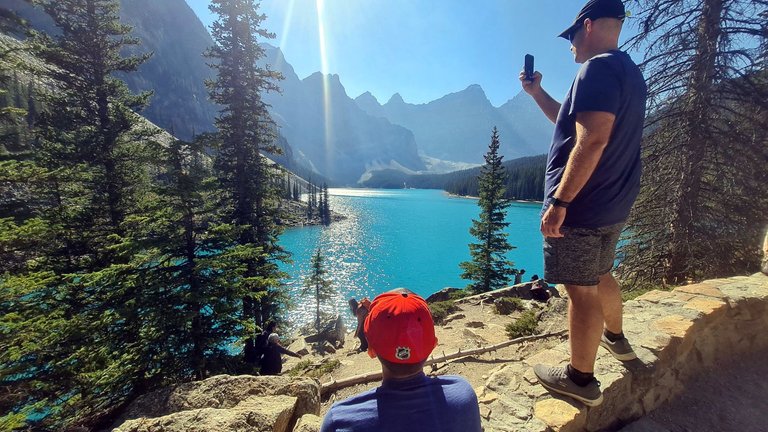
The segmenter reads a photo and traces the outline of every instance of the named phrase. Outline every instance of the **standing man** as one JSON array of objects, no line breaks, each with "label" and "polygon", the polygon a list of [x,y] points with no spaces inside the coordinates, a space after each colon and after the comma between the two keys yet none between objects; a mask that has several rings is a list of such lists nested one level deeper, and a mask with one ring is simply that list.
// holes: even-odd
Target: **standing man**
[{"label": "standing man", "polygon": [[603,346],[619,360],[631,360],[637,357],[622,332],[622,302],[618,284],[611,274],[617,241],[640,187],[640,146],[643,128],[647,87],[639,69],[627,54],[618,49],[618,41],[625,14],[624,4],[619,0],[589,0],[581,10],[573,24],[558,36],[569,40],[576,62],[583,65],[561,105],[541,88],[542,75],[537,71],[529,81],[522,72],[520,78],[524,90],[531,95],[548,118],[555,123],[555,131],[547,162],[544,203],[540,227],[544,236],[545,278],[548,282],[564,284],[569,296],[570,364],[564,367],[536,365],[534,371],[540,383],[551,391],[572,397],[589,406],[598,406],[602,401],[602,394],[593,372],[598,347]]},{"label": "standing man", "polygon": [[325,416],[320,432],[478,432],[482,431],[477,397],[471,385],[464,379],[458,376],[427,377],[423,371],[425,362],[437,343],[433,321],[427,304],[422,298],[405,289],[400,288],[377,296],[371,304],[369,313],[365,321],[364,330],[368,338],[368,354],[379,359],[382,369],[382,385],[378,387],[334,404]]}]

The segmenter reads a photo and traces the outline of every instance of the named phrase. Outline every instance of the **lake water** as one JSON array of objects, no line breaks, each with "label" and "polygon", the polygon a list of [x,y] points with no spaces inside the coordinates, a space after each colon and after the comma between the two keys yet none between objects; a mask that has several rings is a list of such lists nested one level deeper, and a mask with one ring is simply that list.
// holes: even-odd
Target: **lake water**
[{"label": "lake water", "polygon": [[[325,227],[315,226],[289,229],[280,238],[281,245],[292,254],[293,263],[281,266],[291,277],[287,282],[296,305],[289,319],[295,324],[313,321],[314,298],[301,299],[300,292],[305,278],[310,274],[310,258],[319,247],[324,258],[328,278],[337,290],[336,300],[322,309],[330,312],[340,311],[347,315],[347,298],[367,296],[372,299],[377,294],[399,287],[405,287],[425,297],[445,287],[466,287],[467,281],[460,278],[459,263],[469,259],[468,243],[476,240],[469,234],[472,219],[478,217],[479,211],[476,200],[449,196],[444,191],[411,189],[407,190],[329,189],[332,211],[344,214],[348,218]],[[539,214],[541,203],[512,203],[507,212],[509,243],[516,247],[508,255],[515,268],[527,270],[522,280],[529,280],[533,274],[543,275],[542,235],[539,231]]]}]

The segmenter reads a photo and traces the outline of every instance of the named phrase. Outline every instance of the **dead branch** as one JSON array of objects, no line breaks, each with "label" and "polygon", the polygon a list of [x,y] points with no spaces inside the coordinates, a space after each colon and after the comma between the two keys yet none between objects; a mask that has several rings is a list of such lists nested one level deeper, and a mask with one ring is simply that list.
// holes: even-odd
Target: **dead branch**
[{"label": "dead branch", "polygon": [[[498,350],[514,344],[557,336],[561,336],[567,333],[567,329],[562,331],[550,333],[521,337],[493,345],[483,347],[466,351],[458,350],[460,351],[435,358],[434,356],[425,362],[425,366],[436,364]],[[321,385],[321,394],[325,395],[340,389],[363,383],[379,380],[382,375],[381,371],[375,371],[338,380],[333,380]]]}]

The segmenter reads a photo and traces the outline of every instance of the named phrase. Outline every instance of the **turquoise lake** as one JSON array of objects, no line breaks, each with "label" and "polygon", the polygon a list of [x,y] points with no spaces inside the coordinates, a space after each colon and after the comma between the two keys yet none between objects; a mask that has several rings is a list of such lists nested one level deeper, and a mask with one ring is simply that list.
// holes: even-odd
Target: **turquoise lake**
[{"label": "turquoise lake", "polygon": [[[444,191],[432,190],[329,189],[332,211],[345,215],[348,219],[332,223],[329,227],[314,226],[288,229],[280,238],[280,244],[292,254],[293,263],[281,266],[292,278],[286,281],[296,306],[289,316],[293,324],[311,322],[314,312],[314,297],[303,300],[300,294],[304,279],[309,275],[311,255],[320,247],[328,277],[337,291],[336,300],[322,309],[328,312],[347,312],[347,298],[367,296],[372,299],[377,294],[399,287],[405,287],[425,297],[445,287],[465,287],[468,282],[460,278],[459,263],[469,259],[468,244],[476,240],[469,234],[472,219],[478,217],[479,211],[476,200],[449,196]],[[518,269],[525,269],[524,281],[543,271],[542,236],[539,230],[540,203],[512,203],[507,212],[509,242],[517,248],[509,252],[508,257]]]}]

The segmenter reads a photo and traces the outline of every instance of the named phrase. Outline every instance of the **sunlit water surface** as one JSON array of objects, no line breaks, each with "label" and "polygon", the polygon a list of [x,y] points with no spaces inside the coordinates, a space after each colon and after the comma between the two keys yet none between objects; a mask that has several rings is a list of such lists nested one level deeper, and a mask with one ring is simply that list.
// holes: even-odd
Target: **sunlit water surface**
[{"label": "sunlit water surface", "polygon": [[[292,254],[293,263],[281,266],[291,277],[287,282],[294,302],[290,315],[290,322],[295,325],[312,321],[315,311],[314,298],[300,296],[304,280],[309,276],[311,256],[320,247],[329,279],[337,291],[335,300],[321,308],[327,312],[342,312],[349,322],[351,317],[347,310],[347,300],[351,297],[359,298],[366,296],[372,299],[377,294],[399,287],[405,287],[425,297],[445,287],[466,287],[467,281],[460,278],[459,263],[469,259],[468,244],[474,240],[469,231],[472,219],[478,217],[479,211],[476,200],[452,197],[442,191],[409,189],[404,190],[329,189],[332,211],[345,215],[346,219],[324,227],[315,226],[289,229],[280,238],[281,245]],[[515,267],[527,270],[522,280],[528,280],[534,274],[542,275],[543,261],[541,248],[542,237],[539,231],[539,213],[541,205],[537,203],[513,203],[507,211],[509,241],[515,248],[507,255]]]}]

